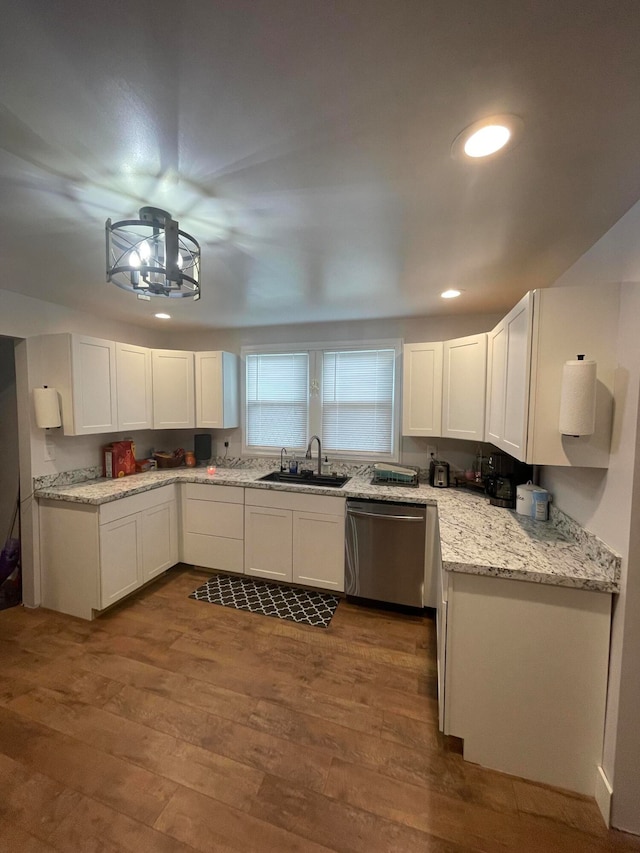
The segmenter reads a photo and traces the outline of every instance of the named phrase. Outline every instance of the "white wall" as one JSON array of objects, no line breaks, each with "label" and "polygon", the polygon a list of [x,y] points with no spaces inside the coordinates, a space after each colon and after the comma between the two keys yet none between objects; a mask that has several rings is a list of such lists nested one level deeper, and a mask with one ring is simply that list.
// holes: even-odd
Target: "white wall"
[{"label": "white wall", "polygon": [[262,344],[351,341],[391,338],[402,338],[406,343],[445,340],[490,330],[501,320],[502,314],[486,315],[453,315],[441,317],[395,318],[376,320],[346,321],[330,323],[293,324],[235,329],[217,329],[201,332],[168,334],[171,347],[197,350],[218,349],[239,354],[241,347]]},{"label": "white wall", "polygon": [[164,330],[149,329],[117,322],[101,317],[71,310],[59,305],[0,289],[0,335],[22,338],[43,334],[61,332],[75,332],[127,343],[133,343],[143,346],[163,346]]},{"label": "white wall", "polygon": [[640,461],[638,453],[639,425],[640,351],[640,206],[639,202],[556,282],[554,286],[575,286],[621,282],[621,305],[617,352],[615,407],[610,467],[606,470],[544,468],[541,481],[551,491],[558,506],[620,553],[623,558],[622,592],[617,598],[614,610],[603,767],[614,789],[611,820],[614,827],[640,834],[640,727],[637,720],[640,703],[640,571]]}]

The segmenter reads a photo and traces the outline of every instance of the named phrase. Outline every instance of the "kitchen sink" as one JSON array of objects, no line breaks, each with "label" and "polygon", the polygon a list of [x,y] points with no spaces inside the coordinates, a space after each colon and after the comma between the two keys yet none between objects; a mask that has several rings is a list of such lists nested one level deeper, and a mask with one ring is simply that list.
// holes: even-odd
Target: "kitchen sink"
[{"label": "kitchen sink", "polygon": [[264,476],[259,478],[260,481],[282,483],[297,485],[324,486],[340,488],[351,479],[347,476],[339,476],[335,474],[319,474],[312,472],[305,472],[296,474],[285,472],[274,471]]}]

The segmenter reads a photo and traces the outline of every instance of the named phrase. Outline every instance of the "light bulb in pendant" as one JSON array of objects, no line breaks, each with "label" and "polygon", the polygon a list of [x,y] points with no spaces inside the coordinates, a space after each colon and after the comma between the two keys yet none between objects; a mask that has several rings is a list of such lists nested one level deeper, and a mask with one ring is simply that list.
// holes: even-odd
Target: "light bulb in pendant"
[{"label": "light bulb in pendant", "polygon": [[151,249],[147,241],[143,240],[140,244],[140,258],[143,264],[146,266],[151,257]]},{"label": "light bulb in pendant", "polygon": [[129,255],[129,265],[134,268],[130,273],[131,283],[134,287],[139,285],[140,273],[139,275],[138,269],[140,266],[140,258],[137,252],[134,249]]}]

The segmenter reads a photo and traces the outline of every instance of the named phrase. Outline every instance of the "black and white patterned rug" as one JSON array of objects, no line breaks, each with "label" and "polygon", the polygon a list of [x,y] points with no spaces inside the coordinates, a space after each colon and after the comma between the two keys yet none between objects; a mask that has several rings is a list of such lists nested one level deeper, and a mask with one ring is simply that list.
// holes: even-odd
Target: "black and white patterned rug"
[{"label": "black and white patterned rug", "polygon": [[203,585],[190,594],[190,598],[288,620],[320,627],[328,627],[339,602],[339,598],[330,594],[289,587],[250,578],[220,574],[212,577]]}]

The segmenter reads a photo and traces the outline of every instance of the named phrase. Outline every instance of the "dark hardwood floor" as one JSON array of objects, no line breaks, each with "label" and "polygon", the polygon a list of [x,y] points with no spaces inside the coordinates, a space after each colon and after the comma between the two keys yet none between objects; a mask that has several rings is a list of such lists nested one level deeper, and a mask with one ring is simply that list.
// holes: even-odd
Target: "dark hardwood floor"
[{"label": "dark hardwood floor", "polygon": [[312,628],[188,599],[188,594],[202,582],[203,574],[182,566],[92,623],[50,612],[14,608],[0,613],[0,851],[159,852],[175,851],[288,851],[357,853],[431,851],[534,851],[538,853],[640,850],[640,839],[605,830],[594,801],[489,771],[463,761],[458,741],[441,737],[437,725],[434,623],[427,617],[407,616],[341,602],[329,629]]}]

